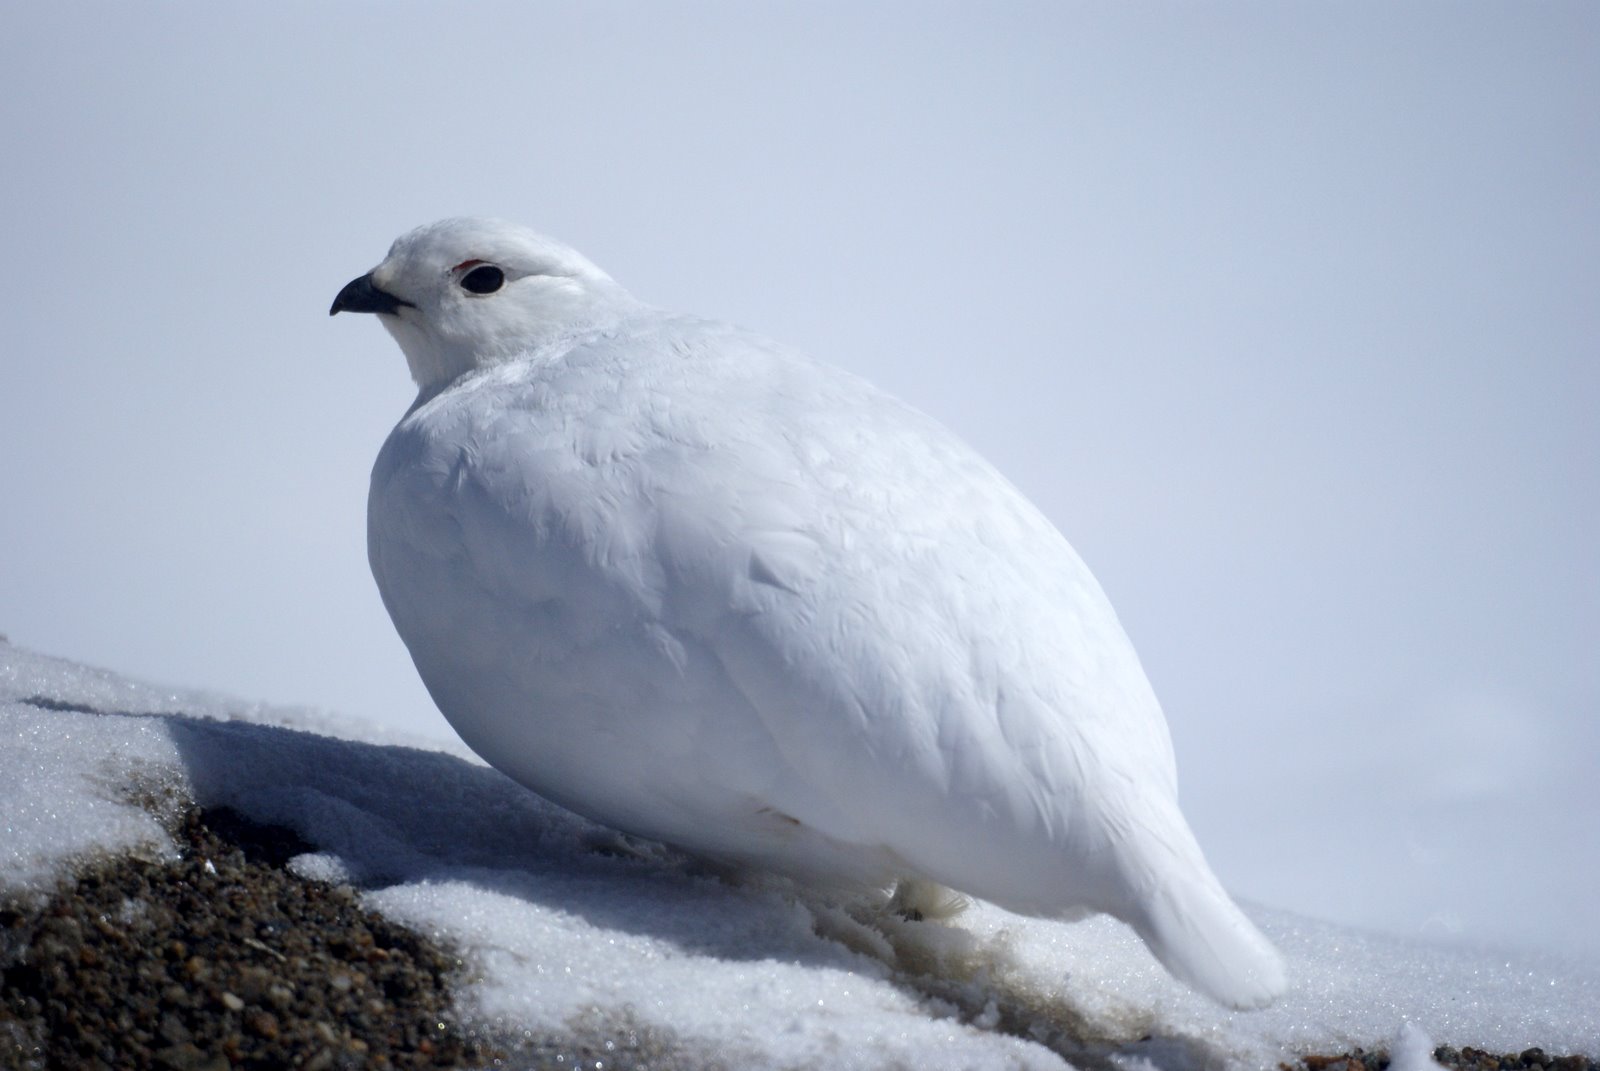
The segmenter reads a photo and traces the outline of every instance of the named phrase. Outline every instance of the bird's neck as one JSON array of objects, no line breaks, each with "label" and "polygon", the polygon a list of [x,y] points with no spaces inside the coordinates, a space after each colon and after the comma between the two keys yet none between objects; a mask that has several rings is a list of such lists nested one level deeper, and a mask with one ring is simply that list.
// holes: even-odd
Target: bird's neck
[{"label": "bird's neck", "polygon": [[463,375],[514,360],[556,360],[583,341],[613,332],[641,306],[629,299],[597,301],[576,308],[569,306],[562,309],[560,315],[507,324],[504,330],[486,335],[481,330],[469,340],[456,341],[447,335],[425,334],[410,324],[385,320],[406,358],[411,375],[423,397],[433,396]]}]

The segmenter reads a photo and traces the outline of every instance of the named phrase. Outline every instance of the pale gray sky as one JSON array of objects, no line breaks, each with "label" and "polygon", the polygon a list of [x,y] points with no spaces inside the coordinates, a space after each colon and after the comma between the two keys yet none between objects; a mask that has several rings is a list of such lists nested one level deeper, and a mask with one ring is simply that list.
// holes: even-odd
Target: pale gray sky
[{"label": "pale gray sky", "polygon": [[0,626],[19,645],[139,674],[444,731],[384,614],[364,563],[364,495],[371,458],[411,396],[402,358],[375,323],[325,316],[332,295],[412,225],[450,214],[502,214],[567,239],[647,301],[736,320],[873,378],[959,429],[1030,493],[1078,547],[1111,594],[1169,711],[1188,811],[1224,880],[1245,897],[1388,930],[1600,950],[1591,892],[1600,882],[1600,367],[1600,9],[1589,3],[1336,4],[563,4],[19,5],[0,40],[0,276],[9,330],[0,376]]}]

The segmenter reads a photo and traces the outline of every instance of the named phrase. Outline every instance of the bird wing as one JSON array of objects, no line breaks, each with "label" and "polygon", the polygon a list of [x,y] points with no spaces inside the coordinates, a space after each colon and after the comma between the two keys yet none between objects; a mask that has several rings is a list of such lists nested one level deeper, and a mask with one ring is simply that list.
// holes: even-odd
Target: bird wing
[{"label": "bird wing", "polygon": [[[918,870],[1019,909],[1050,913],[1050,901],[1107,899],[1104,875],[1064,873],[1060,858],[1116,851],[1114,825],[1097,817],[1108,806],[1137,825],[1141,795],[1176,796],[1176,777],[1165,722],[1109,602],[1066,540],[1009,482],[940,424],[855,378],[728,327],[660,316],[641,327],[589,341],[560,356],[486,368],[418,407],[396,428],[374,469],[369,532],[373,569],[395,622],[441,708],[475,748],[474,719],[526,718],[534,757],[485,755],[546,794],[617,825],[647,808],[663,825],[705,823],[683,800],[734,791],[840,842],[881,846]],[[599,746],[651,759],[598,775],[581,760]]]}]

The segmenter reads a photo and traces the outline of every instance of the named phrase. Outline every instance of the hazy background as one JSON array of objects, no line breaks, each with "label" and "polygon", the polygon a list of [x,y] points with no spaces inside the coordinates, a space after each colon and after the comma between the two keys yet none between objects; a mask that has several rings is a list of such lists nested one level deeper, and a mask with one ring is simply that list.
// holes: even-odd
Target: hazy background
[{"label": "hazy background", "polygon": [[737,320],[868,376],[956,427],[1017,481],[1069,535],[1112,595],[1170,715],[1190,816],[1225,882],[1247,897],[1337,920],[1444,937],[1600,952],[1600,369],[1600,8],[1590,3],[1385,4],[796,5],[14,5],[0,40],[0,311],[0,628],[16,644],[161,680],[316,706],[446,734],[381,608],[364,560],[364,501],[370,460],[412,395],[402,358],[376,322],[325,315],[334,293],[412,225],[453,213],[503,214],[565,237],[647,301]]}]

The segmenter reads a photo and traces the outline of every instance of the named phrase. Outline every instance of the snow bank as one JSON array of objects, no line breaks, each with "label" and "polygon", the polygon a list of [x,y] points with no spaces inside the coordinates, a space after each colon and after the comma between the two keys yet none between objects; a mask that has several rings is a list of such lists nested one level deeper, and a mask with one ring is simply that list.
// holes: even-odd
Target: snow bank
[{"label": "snow bank", "polygon": [[172,851],[150,805],[168,796],[236,808],[261,821],[288,825],[318,849],[290,863],[304,875],[357,882],[369,907],[455,943],[467,955],[475,980],[462,998],[467,1016],[510,1035],[634,1027],[664,1031],[692,1058],[714,1055],[743,1067],[1061,1068],[1070,1062],[1131,1067],[1271,1066],[1298,1053],[1395,1046],[1412,1067],[1427,1067],[1427,1040],[1500,1051],[1600,1052],[1600,964],[1436,947],[1342,929],[1279,911],[1251,911],[1289,959],[1295,984],[1288,998],[1263,1013],[1227,1013],[1172,982],[1126,929],[1105,919],[1069,925],[1023,919],[979,903],[950,924],[906,922],[867,905],[835,902],[769,877],[719,875],[669,848],[628,840],[559,809],[464,755],[402,746],[380,731],[312,711],[261,707],[201,692],[172,692],[0,644],[0,887],[16,895],[46,890],[77,860],[97,851]]}]

